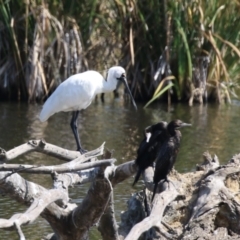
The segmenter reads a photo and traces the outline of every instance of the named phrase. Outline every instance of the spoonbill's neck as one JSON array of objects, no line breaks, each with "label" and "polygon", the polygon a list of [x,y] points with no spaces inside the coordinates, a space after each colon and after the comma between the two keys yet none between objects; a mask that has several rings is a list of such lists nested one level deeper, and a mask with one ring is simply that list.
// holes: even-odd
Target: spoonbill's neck
[{"label": "spoonbill's neck", "polygon": [[112,79],[109,79],[109,77],[106,81],[105,78],[102,82],[102,92],[111,92],[116,89],[117,83],[117,81]]}]

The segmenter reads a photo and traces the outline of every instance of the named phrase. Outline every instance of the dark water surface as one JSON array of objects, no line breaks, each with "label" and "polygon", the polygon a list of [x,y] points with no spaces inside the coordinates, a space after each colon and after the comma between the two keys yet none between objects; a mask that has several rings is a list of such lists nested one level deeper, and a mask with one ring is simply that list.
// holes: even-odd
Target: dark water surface
[{"label": "dark water surface", "polygon": [[[138,103],[139,110],[135,111],[131,104],[120,99],[114,100],[108,97],[104,104],[99,101],[95,102],[79,116],[79,131],[84,148],[89,150],[97,148],[104,142],[106,142],[105,146],[109,149],[114,149],[114,156],[117,160],[118,164],[134,159],[136,155],[136,151],[142,138],[144,128],[160,120],[169,121],[177,118],[192,124],[192,128],[185,128],[181,130],[183,136],[180,150],[175,168],[180,172],[194,171],[196,163],[202,162],[202,153],[207,150],[212,154],[217,154],[222,164],[225,163],[235,154],[240,152],[240,123],[239,119],[240,107],[240,103],[236,101],[231,105],[207,105],[201,106],[197,105],[192,107],[182,104],[172,105],[169,110],[166,105],[160,104],[156,104],[145,109]],[[59,113],[51,117],[48,122],[42,123],[38,120],[38,116],[41,109],[41,105],[29,105],[22,103],[0,103],[0,147],[9,150],[14,147],[24,143],[31,139],[38,139],[43,138],[48,142],[69,149],[76,149],[76,144],[72,133],[69,124],[71,117],[71,113]],[[126,209],[126,201],[131,195],[131,193],[141,189],[141,182],[133,189],[131,185],[133,178],[117,186],[115,190],[115,203],[117,220],[120,221],[120,213]],[[27,239],[39,239],[47,233],[51,233],[51,230],[47,222],[40,217],[35,223],[22,228]],[[0,201],[0,218],[7,218],[11,217],[13,213],[23,212],[26,208],[5,196],[1,196]],[[37,153],[31,153],[31,154],[12,161],[12,163],[42,164],[47,165],[56,164],[60,164],[62,161]],[[78,186],[70,191],[70,196],[74,202],[81,202],[89,186]],[[51,188],[51,180],[49,176],[35,175],[24,175],[27,179],[41,184],[46,187]],[[18,239],[16,232],[0,230],[0,239]],[[100,239],[97,235],[97,231],[92,231],[90,239]]]}]

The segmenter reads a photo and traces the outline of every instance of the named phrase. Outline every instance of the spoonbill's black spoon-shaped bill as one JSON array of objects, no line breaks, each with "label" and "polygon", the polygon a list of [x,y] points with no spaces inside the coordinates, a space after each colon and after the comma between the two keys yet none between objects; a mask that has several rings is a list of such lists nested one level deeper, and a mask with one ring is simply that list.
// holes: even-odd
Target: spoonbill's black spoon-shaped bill
[{"label": "spoonbill's black spoon-shaped bill", "polygon": [[169,182],[167,177],[169,173],[172,169],[177,157],[178,152],[180,147],[181,133],[178,129],[183,128],[181,127],[191,126],[191,124],[185,123],[180,120],[174,120],[169,123],[166,128],[165,138],[164,141],[159,150],[156,159],[156,163],[153,180],[154,184],[154,187],[152,199],[153,200],[157,189],[158,183],[162,180]]},{"label": "spoonbill's black spoon-shaped bill", "polygon": [[87,151],[82,148],[78,132],[77,125],[77,120],[79,113],[80,109],[86,109],[90,105],[96,94],[110,92],[116,89],[117,84],[119,81],[124,83],[128,91],[134,106],[137,110],[137,107],[128,85],[124,68],[119,66],[115,66],[110,68],[108,72],[106,81],[103,76],[99,73],[95,71],[87,71],[82,73],[76,74],[70,77],[60,84],[50,97],[47,100],[44,105],[39,117],[42,122],[46,121],[49,117],[58,112],[64,112],[73,111],[71,123],[71,127],[77,144],[77,150],[82,154]]}]

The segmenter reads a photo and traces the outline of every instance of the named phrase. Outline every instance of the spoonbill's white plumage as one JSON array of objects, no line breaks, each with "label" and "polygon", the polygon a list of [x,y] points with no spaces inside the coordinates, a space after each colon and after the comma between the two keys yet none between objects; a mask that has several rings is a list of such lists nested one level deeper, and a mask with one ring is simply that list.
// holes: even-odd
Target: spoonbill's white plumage
[{"label": "spoonbill's white plumage", "polygon": [[77,120],[79,113],[80,109],[86,109],[90,105],[96,94],[110,92],[116,89],[117,84],[119,81],[124,83],[130,95],[133,104],[136,109],[137,107],[127,83],[125,69],[119,66],[115,66],[109,69],[106,81],[103,76],[99,73],[95,71],[87,71],[82,73],[76,74],[70,77],[60,84],[50,97],[47,100],[44,105],[39,117],[42,122],[46,121],[49,117],[58,112],[64,111],[65,112],[69,111],[73,111],[71,123],[71,127],[77,144],[77,150],[84,154],[85,151],[81,145],[80,139],[78,134],[77,125]]}]

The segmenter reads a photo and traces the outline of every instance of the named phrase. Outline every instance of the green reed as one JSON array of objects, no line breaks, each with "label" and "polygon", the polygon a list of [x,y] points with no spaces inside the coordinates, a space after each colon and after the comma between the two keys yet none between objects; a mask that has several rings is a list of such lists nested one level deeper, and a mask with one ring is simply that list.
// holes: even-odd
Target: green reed
[{"label": "green reed", "polygon": [[[207,86],[209,98],[219,102],[226,101],[230,102],[232,98],[236,96],[235,92],[238,87],[239,79],[239,32],[240,26],[239,15],[240,1],[206,0],[162,0],[122,0],[102,1],[96,0],[72,1],[54,0],[50,1],[26,0],[13,0],[5,1],[1,0],[0,5],[0,99],[18,99],[32,101],[38,101],[43,99],[51,93],[58,84],[72,74],[91,68],[105,74],[106,69],[112,65],[119,64],[126,68],[131,89],[136,100],[141,100],[149,104],[160,97],[167,99],[185,100],[189,98],[192,90],[192,76],[194,64],[194,58],[200,56],[209,56],[210,62],[208,71]],[[170,72],[163,68],[161,72],[161,79],[154,79],[159,68],[157,64],[160,56],[164,56],[161,65],[169,66]]]}]

